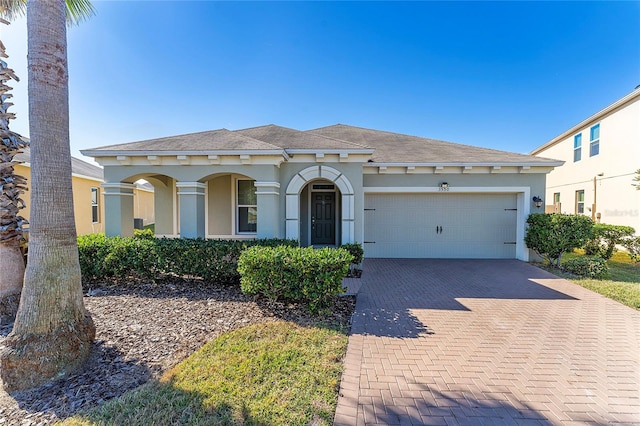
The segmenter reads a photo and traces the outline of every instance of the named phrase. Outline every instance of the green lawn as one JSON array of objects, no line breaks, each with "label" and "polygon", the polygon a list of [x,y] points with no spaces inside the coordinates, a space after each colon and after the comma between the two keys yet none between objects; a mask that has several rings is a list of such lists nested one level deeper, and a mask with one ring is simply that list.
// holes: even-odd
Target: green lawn
[{"label": "green lawn", "polygon": [[[625,252],[617,252],[613,256],[607,263],[609,267],[608,279],[600,280],[574,277],[551,270],[555,274],[565,277],[582,286],[626,305],[635,309],[640,310],[640,263],[633,263]],[[563,256],[563,262],[576,257],[584,255],[580,250]]]},{"label": "green lawn", "polygon": [[160,382],[151,382],[93,410],[66,420],[62,425],[167,425],[171,424],[192,425],[332,425],[337,399],[343,358],[346,351],[347,337],[344,332],[322,327],[304,327],[288,322],[280,321],[249,326],[227,333],[208,343],[164,376]]}]

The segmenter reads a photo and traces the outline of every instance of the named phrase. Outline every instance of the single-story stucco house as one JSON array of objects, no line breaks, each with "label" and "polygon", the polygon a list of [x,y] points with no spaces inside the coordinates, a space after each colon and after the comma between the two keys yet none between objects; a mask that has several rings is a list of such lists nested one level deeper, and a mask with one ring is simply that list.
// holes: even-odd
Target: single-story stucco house
[{"label": "single-story stucco house", "polygon": [[526,219],[530,212],[542,212],[546,175],[562,161],[338,124],[313,130],[303,131],[272,125],[232,131],[223,129],[82,150],[104,167],[106,234],[127,236],[133,233],[132,191],[137,180],[143,179],[154,185],[156,234],[160,236],[215,238],[289,238],[299,240],[301,245],[328,246],[351,242],[363,243],[366,257],[449,258],[512,258],[529,260],[529,252],[524,243]]}]

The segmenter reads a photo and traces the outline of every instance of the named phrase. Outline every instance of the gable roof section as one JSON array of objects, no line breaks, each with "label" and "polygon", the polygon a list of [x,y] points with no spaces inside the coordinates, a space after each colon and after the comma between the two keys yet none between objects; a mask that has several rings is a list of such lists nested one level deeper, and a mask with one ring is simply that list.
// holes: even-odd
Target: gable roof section
[{"label": "gable roof section", "polygon": [[601,110],[562,133],[548,142],[535,149],[531,153],[531,155],[536,155],[561,142],[570,136],[584,128],[596,123],[606,116],[634,102],[640,101],[640,85],[633,90],[633,91]]},{"label": "gable roof section", "polygon": [[92,156],[97,155],[117,155],[121,154],[132,155],[138,153],[142,155],[155,154],[172,155],[204,154],[208,152],[255,151],[264,151],[281,153],[283,148],[225,129],[209,131],[166,137],[135,142],[99,147],[81,151],[86,155]]},{"label": "gable roof section", "polygon": [[534,156],[514,153],[413,136],[338,124],[330,126],[312,130],[306,132],[360,144],[364,143],[375,149],[372,158],[372,162],[386,164],[404,164],[409,163],[432,164],[440,163],[453,164],[509,164],[558,165],[562,162]]},{"label": "gable roof section", "polygon": [[[72,166],[72,173],[79,176],[102,181],[104,177],[103,169],[102,168],[89,163],[74,157],[71,158]],[[29,167],[31,167],[30,156],[30,147],[22,148],[22,153],[15,156],[15,160],[25,164]]]}]

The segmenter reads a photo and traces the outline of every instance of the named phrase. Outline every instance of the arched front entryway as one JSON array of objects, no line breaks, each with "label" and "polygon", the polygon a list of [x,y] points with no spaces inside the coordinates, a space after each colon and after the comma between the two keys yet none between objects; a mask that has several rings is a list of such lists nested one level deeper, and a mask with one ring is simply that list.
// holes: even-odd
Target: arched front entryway
[{"label": "arched front entryway", "polygon": [[315,181],[326,181],[334,184],[339,192],[340,232],[338,243],[344,244],[349,243],[354,241],[354,192],[353,187],[349,180],[338,170],[329,166],[322,165],[308,167],[295,175],[288,184],[286,192],[286,238],[300,240],[301,238],[301,195],[303,190],[311,183]]}]

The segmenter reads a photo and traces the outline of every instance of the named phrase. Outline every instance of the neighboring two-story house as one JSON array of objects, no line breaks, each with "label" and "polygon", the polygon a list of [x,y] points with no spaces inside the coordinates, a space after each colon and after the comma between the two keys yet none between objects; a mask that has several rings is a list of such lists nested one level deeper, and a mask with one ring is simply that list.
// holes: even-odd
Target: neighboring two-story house
[{"label": "neighboring two-story house", "polygon": [[633,186],[635,173],[640,167],[640,85],[635,90],[531,152],[532,155],[563,160],[565,165],[556,168],[547,175],[545,202],[547,212],[556,212],[588,215],[597,222],[609,224],[632,226],[640,234],[640,191]]}]

